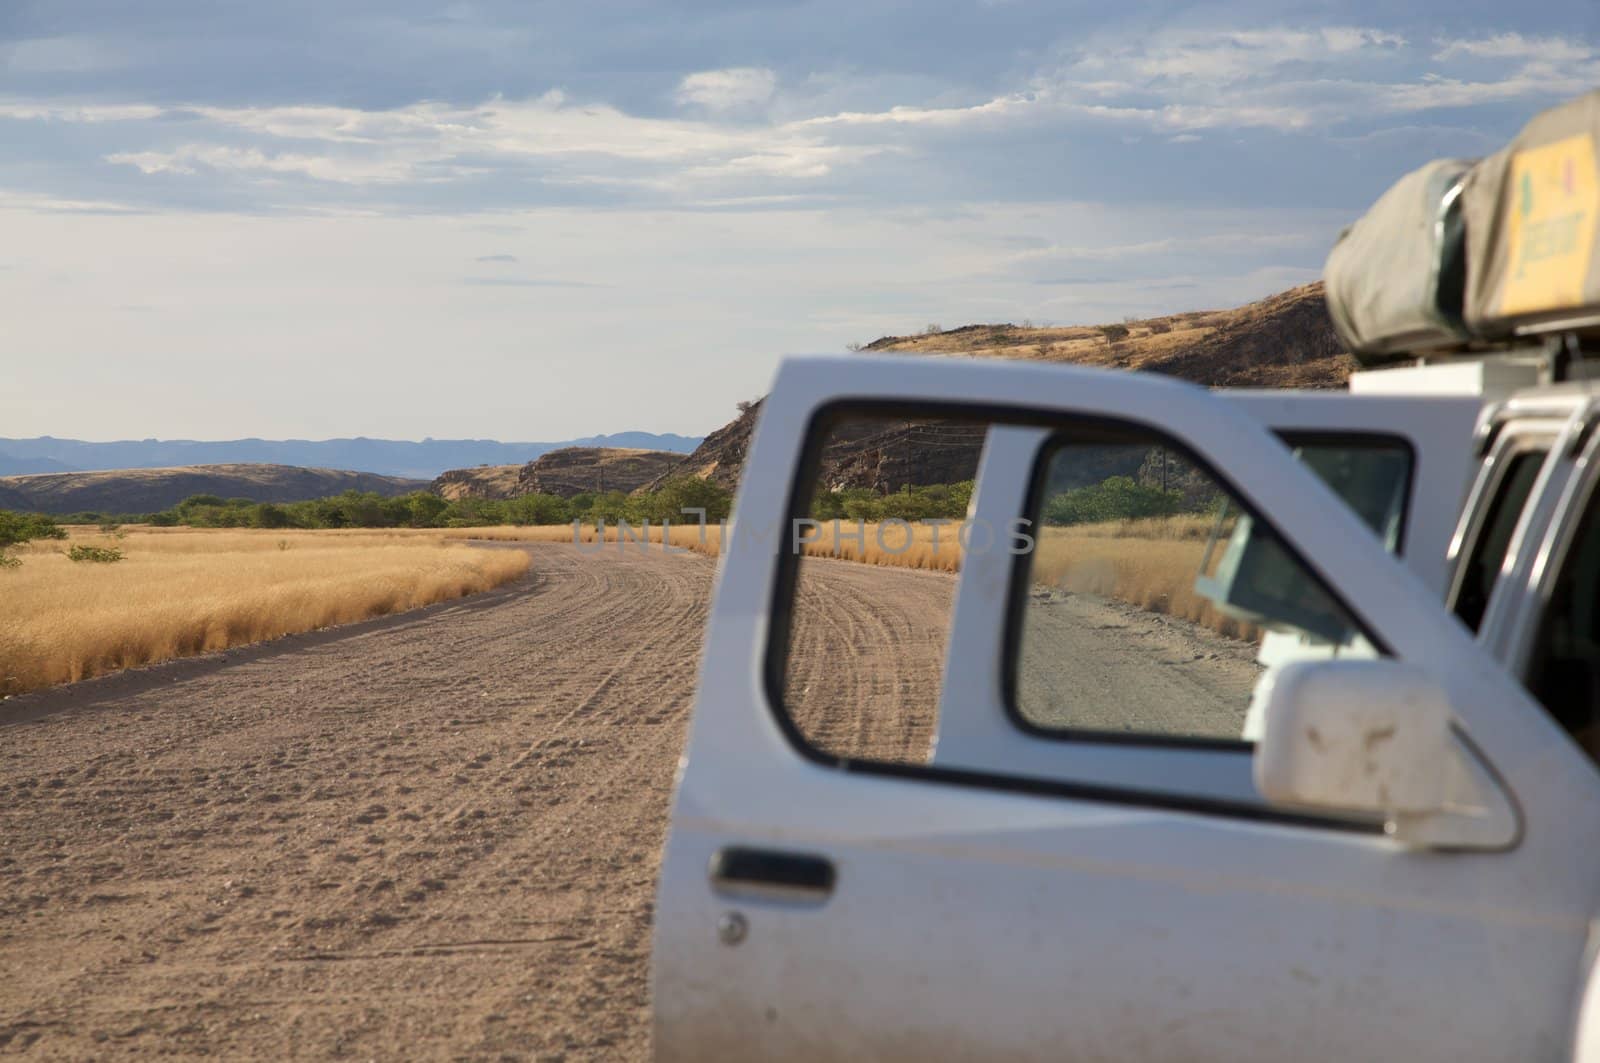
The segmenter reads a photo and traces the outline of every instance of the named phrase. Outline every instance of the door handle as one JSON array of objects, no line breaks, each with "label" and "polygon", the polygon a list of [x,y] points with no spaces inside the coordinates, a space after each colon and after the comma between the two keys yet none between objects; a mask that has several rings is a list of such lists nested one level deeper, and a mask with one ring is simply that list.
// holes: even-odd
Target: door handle
[{"label": "door handle", "polygon": [[835,867],[831,861],[820,855],[734,846],[724,848],[715,853],[710,862],[709,875],[713,889],[722,894],[821,903],[832,894],[836,877]]}]

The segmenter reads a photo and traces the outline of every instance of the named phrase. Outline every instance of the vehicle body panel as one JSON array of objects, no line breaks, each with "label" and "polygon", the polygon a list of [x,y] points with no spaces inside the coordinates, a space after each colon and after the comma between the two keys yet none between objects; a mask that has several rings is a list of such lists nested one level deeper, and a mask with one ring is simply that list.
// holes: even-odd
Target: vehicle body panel
[{"label": "vehicle body panel", "polygon": [[[1600,816],[1600,783],[1588,760],[1439,604],[1439,590],[1407,570],[1266,428],[1221,397],[1175,381],[1093,370],[949,361],[818,359],[784,364],[749,454],[705,643],[700,692],[678,786],[661,878],[653,964],[656,1050],[661,1058],[987,1058],[1263,1060],[1288,1058],[1555,1059],[1567,1056],[1600,878],[1600,852],[1590,843]],[[1040,761],[1029,777],[963,770],[890,770],[827,761],[798,747],[774,708],[768,647],[787,563],[773,537],[787,519],[809,429],[817,412],[833,403],[870,400],[968,408],[987,415],[1114,417],[1165,432],[1208,463],[1308,562],[1394,656],[1426,668],[1446,690],[1459,726],[1515,796],[1525,828],[1515,849],[1491,853],[1419,851],[1347,825],[1252,813],[1170,789],[1151,793],[1114,773],[1084,782],[1071,758]],[[725,891],[709,874],[714,857],[732,845],[827,860],[837,872],[828,894],[797,902]],[[981,589],[970,566],[957,594]],[[719,935],[736,912],[743,934]]]}]

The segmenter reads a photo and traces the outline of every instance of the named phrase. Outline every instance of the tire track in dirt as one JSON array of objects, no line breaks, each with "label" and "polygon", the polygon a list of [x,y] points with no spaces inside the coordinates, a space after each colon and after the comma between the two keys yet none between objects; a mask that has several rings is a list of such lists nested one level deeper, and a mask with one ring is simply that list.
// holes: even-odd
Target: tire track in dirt
[{"label": "tire track in dirt", "polygon": [[906,763],[926,763],[933,738],[955,581],[947,574],[886,568],[830,559],[808,559],[798,569],[792,635],[785,680],[785,705],[802,734],[815,746],[836,755]]}]

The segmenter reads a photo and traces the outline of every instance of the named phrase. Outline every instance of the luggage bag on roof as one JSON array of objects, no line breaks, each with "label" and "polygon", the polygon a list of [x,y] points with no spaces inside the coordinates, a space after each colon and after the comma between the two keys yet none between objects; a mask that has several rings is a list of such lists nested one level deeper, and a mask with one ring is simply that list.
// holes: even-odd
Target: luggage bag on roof
[{"label": "luggage bag on roof", "polygon": [[1545,111],[1533,118],[1506,148],[1481,162],[1464,183],[1462,199],[1468,234],[1468,277],[1464,315],[1473,331],[1487,338],[1600,326],[1600,275],[1595,254],[1597,221],[1600,217],[1600,180],[1595,148],[1600,137],[1600,90]]},{"label": "luggage bag on roof", "polygon": [[1343,231],[1325,265],[1326,298],[1330,315],[1345,346],[1363,362],[1382,361],[1386,357],[1461,345],[1468,339],[1461,316],[1464,261],[1462,228],[1457,199],[1462,180],[1473,164],[1470,160],[1444,159],[1429,163],[1399,180],[1356,222]]}]

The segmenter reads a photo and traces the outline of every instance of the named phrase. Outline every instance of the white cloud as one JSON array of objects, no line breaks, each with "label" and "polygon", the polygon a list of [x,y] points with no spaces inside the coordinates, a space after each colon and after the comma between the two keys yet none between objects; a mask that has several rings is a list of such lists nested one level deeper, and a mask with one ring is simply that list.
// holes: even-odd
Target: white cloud
[{"label": "white cloud", "polygon": [[1406,45],[1403,37],[1373,29],[1357,27],[1332,27],[1313,30],[1270,29],[1178,34],[1158,39],[1152,45],[1114,53],[1089,56],[1082,65],[1091,69],[1131,70],[1150,79],[1195,80],[1226,83],[1258,75],[1288,64],[1345,55],[1367,49],[1395,49]]},{"label": "white cloud", "polygon": [[[733,67],[690,74],[678,86],[677,99],[692,112],[662,117],[636,115],[605,103],[574,100],[558,89],[524,99],[490,98],[474,105],[425,101],[382,110],[324,105],[241,106],[41,101],[0,97],[0,119],[72,123],[123,123],[132,127],[103,158],[149,175],[216,176],[281,185],[291,179],[343,187],[425,185],[495,174],[526,176],[530,188],[540,185],[642,191],[670,199],[733,199],[786,194],[876,157],[925,150],[929,136],[943,130],[1029,129],[1048,136],[1085,124],[1105,125],[1124,137],[1152,132],[1175,140],[1207,131],[1250,130],[1337,135],[1395,116],[1509,101],[1546,102],[1600,83],[1600,53],[1576,40],[1502,34],[1414,46],[1399,35],[1368,26],[1232,28],[1086,40],[1008,92],[975,99],[950,87],[899,85],[911,100],[875,109],[796,111],[798,97],[777,99],[778,77],[765,67]],[[752,109],[769,106],[766,121],[750,121]],[[807,116],[777,121],[774,112]]]},{"label": "white cloud", "polygon": [[147,175],[165,173],[192,176],[206,170],[217,172],[257,172],[266,174],[297,175],[323,181],[351,184],[399,183],[421,179],[412,164],[396,159],[343,159],[330,156],[289,153],[270,154],[255,148],[240,148],[220,145],[188,144],[169,152],[114,153],[106,156],[108,163],[132,165]]},{"label": "white cloud", "polygon": [[713,111],[730,111],[756,107],[768,102],[775,92],[777,81],[775,73],[769,69],[752,67],[735,67],[694,73],[683,78],[678,87],[676,95],[678,103],[697,105]]},{"label": "white cloud", "polygon": [[1596,50],[1566,38],[1525,38],[1515,34],[1443,42],[1432,52],[1431,61],[1447,64],[1464,59],[1495,61],[1502,70],[1485,78],[1481,64],[1470,78],[1449,70],[1418,70],[1424,57],[1402,36],[1367,27],[1333,27],[1312,30],[1269,29],[1159,35],[1149,40],[1093,42],[1061,66],[1036,77],[1036,100],[1111,121],[1130,122],[1169,132],[1224,128],[1267,128],[1288,132],[1337,127],[1378,114],[1401,114],[1503,101],[1553,99],[1587,90],[1600,81]]},{"label": "white cloud", "polygon": [[896,106],[880,112],[846,112],[800,120],[794,124],[801,127],[842,126],[899,125],[949,126],[976,121],[985,121],[1022,113],[1037,101],[1031,94],[1013,94],[970,106],[942,108]]},{"label": "white cloud", "polygon": [[81,124],[112,122],[146,121],[161,117],[165,110],[158,106],[142,104],[117,104],[73,103],[5,98],[0,98],[0,120],[35,121],[51,121]]},{"label": "white cloud", "polygon": [[1553,63],[1580,62],[1595,57],[1595,49],[1582,42],[1563,37],[1526,37],[1518,33],[1512,32],[1474,39],[1445,39],[1438,42],[1439,46],[1433,57],[1437,60],[1447,60],[1461,56],[1494,59],[1517,58]]},{"label": "white cloud", "polygon": [[[559,161],[578,170],[548,175],[551,182],[671,187],[674,178],[686,181],[723,177],[814,178],[880,150],[876,147],[827,144],[820,132],[797,125],[750,126],[633,116],[604,104],[573,104],[554,91],[527,101],[496,99],[465,108],[426,102],[387,110],[299,106],[256,108],[199,107],[129,111],[124,119],[189,118],[185,133],[225,137],[230,143],[191,140],[177,146],[108,154],[108,162],[133,166],[147,174],[249,173],[287,175],[354,185],[438,181],[480,173],[497,165]],[[50,111],[16,105],[16,116],[51,118],[62,121],[107,120],[60,108]],[[613,172],[617,165],[634,168],[632,172]],[[231,143],[243,135],[249,144]]]}]

